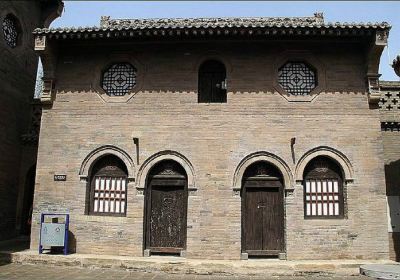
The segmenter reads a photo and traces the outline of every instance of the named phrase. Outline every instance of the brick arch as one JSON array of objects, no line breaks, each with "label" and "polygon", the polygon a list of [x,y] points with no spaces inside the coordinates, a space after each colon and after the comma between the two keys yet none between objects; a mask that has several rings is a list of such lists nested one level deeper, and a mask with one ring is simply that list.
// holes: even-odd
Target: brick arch
[{"label": "brick arch", "polygon": [[91,169],[97,160],[104,156],[109,155],[113,155],[117,157],[125,163],[128,173],[128,180],[134,180],[135,176],[135,167],[133,161],[129,155],[123,150],[115,146],[110,145],[106,145],[97,148],[88,154],[82,163],[79,173],[79,177],[83,180],[88,180],[91,170]]},{"label": "brick arch", "polygon": [[233,70],[231,61],[224,54],[214,51],[209,51],[197,57],[195,62],[193,66],[193,71],[197,73],[198,73],[200,68],[203,63],[209,60],[213,60],[217,61],[221,63],[225,66],[226,73],[227,75],[227,80],[229,75]]},{"label": "brick arch", "polygon": [[323,156],[327,157],[331,159],[338,164],[342,171],[344,180],[350,182],[354,180],[353,175],[354,177],[354,172],[351,164],[348,158],[344,154],[337,150],[333,148],[326,146],[321,146],[310,150],[303,155],[298,162],[295,173],[295,178],[297,182],[303,180],[304,171],[309,162],[313,159],[318,156]]},{"label": "brick arch", "polygon": [[233,181],[233,188],[239,190],[242,186],[242,180],[244,173],[249,166],[254,163],[260,161],[265,161],[273,165],[278,168],[282,175],[284,182],[284,189],[293,189],[294,183],[292,174],[290,169],[283,159],[271,153],[262,151],[261,152],[257,152],[249,155],[244,158],[239,164],[235,171]]},{"label": "brick arch", "polygon": [[184,169],[186,173],[188,182],[188,189],[195,189],[195,175],[193,166],[187,158],[181,154],[177,152],[167,150],[169,151],[162,151],[155,154],[146,159],[139,170],[137,178],[137,183],[138,187],[142,188],[146,188],[146,180],[147,176],[152,168],[154,166],[158,163],[164,160],[171,160],[175,161],[181,165]]}]

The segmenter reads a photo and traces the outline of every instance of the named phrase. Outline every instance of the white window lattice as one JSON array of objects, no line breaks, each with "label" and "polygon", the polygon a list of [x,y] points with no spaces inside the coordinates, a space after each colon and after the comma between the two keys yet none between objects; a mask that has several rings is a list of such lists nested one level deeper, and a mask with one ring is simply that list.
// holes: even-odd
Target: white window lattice
[{"label": "white window lattice", "polygon": [[102,82],[102,87],[109,96],[123,96],[127,94],[136,84],[136,76],[137,72],[135,68],[131,64],[127,63],[118,63],[114,64],[103,73]]},{"label": "white window lattice", "polygon": [[95,179],[94,197],[93,212],[96,213],[103,213],[124,214],[126,211],[126,178],[120,177],[116,177],[96,176]]},{"label": "white window lattice", "polygon": [[306,180],[305,197],[305,215],[309,217],[334,217],[340,216],[340,195],[339,184],[338,180],[334,179],[309,179]]},{"label": "white window lattice", "polygon": [[316,71],[314,70],[304,62],[289,62],[284,65],[278,70],[278,81],[282,88],[290,94],[295,96],[302,95],[309,95],[313,89],[317,86],[317,82]]},{"label": "white window lattice", "polygon": [[3,21],[2,24],[2,26],[4,38],[8,46],[12,47],[10,48],[14,48],[17,46],[18,32],[16,21],[12,16],[6,16]]}]

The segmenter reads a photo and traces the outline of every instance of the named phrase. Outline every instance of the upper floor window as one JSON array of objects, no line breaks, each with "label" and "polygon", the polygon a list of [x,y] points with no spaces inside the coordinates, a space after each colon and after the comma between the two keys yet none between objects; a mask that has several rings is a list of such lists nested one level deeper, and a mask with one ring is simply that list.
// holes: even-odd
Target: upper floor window
[{"label": "upper floor window", "polygon": [[90,180],[88,206],[88,214],[101,215],[109,215],[122,216],[126,215],[127,187],[127,181],[128,173],[125,165],[118,157],[111,155],[107,155],[98,160],[95,164],[92,169]]},{"label": "upper floor window", "polygon": [[20,30],[18,21],[13,15],[9,14],[3,19],[2,26],[4,38],[6,42],[9,47],[14,48],[17,46],[19,37],[19,30]]},{"label": "upper floor window", "polygon": [[279,68],[278,75],[278,81],[281,87],[285,90],[292,95],[309,95],[313,89],[317,86],[317,74],[315,69],[309,65],[304,62],[288,62]]},{"label": "upper floor window", "polygon": [[306,167],[304,175],[304,197],[305,207],[304,212],[306,218],[342,218],[344,215],[343,182],[341,169],[337,163],[327,157],[319,156],[311,161]]},{"label": "upper floor window", "polygon": [[105,92],[110,96],[123,96],[130,92],[130,91],[136,84],[137,71],[135,67],[128,63],[118,63],[111,65],[108,69],[103,72],[102,77],[101,85]]},{"label": "upper floor window", "polygon": [[199,72],[198,83],[198,103],[227,103],[226,78],[226,70],[224,64],[218,61],[214,60],[208,60],[203,63],[200,67]]}]

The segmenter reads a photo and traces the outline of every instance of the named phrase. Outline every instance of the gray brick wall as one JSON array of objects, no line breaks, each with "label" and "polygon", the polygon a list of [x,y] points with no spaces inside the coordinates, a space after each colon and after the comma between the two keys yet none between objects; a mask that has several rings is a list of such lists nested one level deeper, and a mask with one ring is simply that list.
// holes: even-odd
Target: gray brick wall
[{"label": "gray brick wall", "polygon": [[[188,199],[187,257],[200,258],[239,259],[241,250],[241,198],[233,193],[233,179],[236,168],[245,157],[255,152],[264,151],[276,155],[284,161],[294,176],[298,160],[308,151],[320,146],[327,146],[339,151],[350,160],[355,180],[347,185],[347,219],[305,220],[303,216],[303,191],[300,184],[284,182],[295,189],[285,197],[287,259],[388,259],[388,244],[382,142],[380,129],[379,110],[370,110],[365,85],[364,60],[356,45],[315,42],[290,42],[256,43],[236,42],[142,44],[132,45],[116,44],[108,48],[101,45],[76,47],[63,43],[58,63],[55,103],[43,111],[38,160],[33,229],[31,247],[38,248],[39,213],[46,211],[68,211],[71,215],[71,230],[78,253],[109,254],[141,256],[143,247],[143,229],[144,197],[136,189],[145,187],[138,178],[129,184],[127,217],[105,217],[84,215],[86,183],[80,180],[79,171],[86,156],[102,145],[114,145],[126,152],[132,159],[136,159],[136,148],[131,138],[138,137],[140,141],[139,164],[135,166],[136,176],[146,159],[161,151],[169,150],[178,152],[189,160],[194,170],[194,179],[197,190]],[[320,94],[311,102],[289,102],[279,94],[273,86],[276,72],[275,62],[286,54],[282,50],[306,51],[319,61],[325,82]],[[112,61],[111,52],[131,56],[141,76],[135,96],[125,103],[106,102],[98,96],[98,77],[103,66]],[[224,104],[197,104],[197,69],[200,62],[207,57],[221,58],[227,66],[228,88],[228,102]],[[67,174],[67,182],[53,182],[53,174]],[[296,136],[295,152],[296,162],[292,160],[290,140]]]},{"label": "gray brick wall", "polygon": [[[381,82],[381,89],[382,91],[380,103],[380,109],[382,125],[382,134],[384,154],[385,177],[386,181],[386,192],[388,196],[400,196],[400,132],[398,128],[400,120],[400,108],[399,104],[400,98],[400,82]],[[395,229],[393,233],[389,233],[390,259],[399,261],[400,257],[400,233]],[[399,209],[394,209],[393,213],[397,213]],[[397,207],[393,205],[390,207]]]}]

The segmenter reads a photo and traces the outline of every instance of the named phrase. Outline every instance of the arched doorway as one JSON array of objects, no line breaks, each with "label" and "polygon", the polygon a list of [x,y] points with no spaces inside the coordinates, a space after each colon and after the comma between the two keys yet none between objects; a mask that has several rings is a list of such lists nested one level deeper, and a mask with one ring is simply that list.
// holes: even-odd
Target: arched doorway
[{"label": "arched doorway", "polygon": [[278,169],[273,165],[265,161],[258,161],[249,166],[244,173],[242,180],[242,253],[247,253],[249,257],[278,257],[280,253],[284,253],[284,220],[283,191],[284,187],[282,175]]},{"label": "arched doorway", "polygon": [[145,248],[151,254],[179,254],[186,249],[187,206],[188,202],[187,175],[182,166],[173,160],[164,160],[155,165],[150,171],[147,178],[145,196],[146,194],[145,221]]},{"label": "arched doorway", "polygon": [[199,69],[198,84],[198,103],[223,103],[227,102],[226,83],[226,70],[224,64],[218,61],[214,60],[208,60],[201,64]]}]

